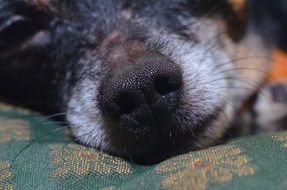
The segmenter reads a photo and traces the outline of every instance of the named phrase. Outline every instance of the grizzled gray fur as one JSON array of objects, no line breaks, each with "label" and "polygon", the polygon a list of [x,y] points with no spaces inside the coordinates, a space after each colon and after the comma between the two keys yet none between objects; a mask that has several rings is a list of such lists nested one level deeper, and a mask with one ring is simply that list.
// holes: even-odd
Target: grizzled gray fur
[{"label": "grizzled gray fur", "polygon": [[268,70],[270,45],[273,39],[266,41],[260,37],[267,35],[260,32],[264,26],[258,18],[252,17],[255,5],[258,6],[262,2],[250,0],[241,7],[233,7],[232,1],[188,0],[79,0],[75,1],[67,0],[0,0],[0,77],[1,95],[8,100],[17,101],[23,105],[34,108],[40,108],[48,113],[52,111],[64,112],[75,139],[79,142],[119,156],[149,162],[159,161],[173,155],[213,145],[225,134],[235,115],[246,100],[258,89]]}]

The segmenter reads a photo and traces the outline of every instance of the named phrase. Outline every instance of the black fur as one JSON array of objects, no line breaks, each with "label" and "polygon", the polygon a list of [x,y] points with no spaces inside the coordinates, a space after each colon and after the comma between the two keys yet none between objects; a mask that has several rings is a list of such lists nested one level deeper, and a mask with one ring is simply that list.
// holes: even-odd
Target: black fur
[{"label": "black fur", "polygon": [[[78,70],[77,66],[72,65],[82,54],[81,49],[91,46],[97,46],[106,33],[110,33],[113,29],[108,26],[113,26],[121,28],[125,28],[120,19],[113,16],[119,10],[125,8],[131,8],[135,11],[147,17],[156,17],[157,22],[166,27],[167,30],[171,30],[179,32],[185,29],[173,15],[176,14],[185,17],[198,16],[220,14],[238,34],[234,37],[238,39],[244,34],[245,23],[240,23],[236,18],[235,14],[225,0],[209,1],[211,0],[195,0],[191,1],[181,0],[172,0],[167,3],[160,1],[109,1],[101,0],[93,1],[89,0],[77,1],[60,1],[53,4],[56,8],[55,10],[42,9],[36,6],[30,5],[20,0],[0,0],[0,52],[4,52],[8,49],[13,48],[25,40],[31,35],[39,30],[47,29],[52,32],[54,39],[48,46],[42,47],[32,47],[8,56],[2,53],[0,57],[0,70],[1,74],[0,79],[0,86],[4,89],[1,94],[7,97],[15,97],[12,99],[20,100],[26,106],[34,106],[40,103],[40,109],[46,108],[52,110],[59,106],[58,97],[58,88],[51,84],[51,81],[56,79],[61,80],[61,74],[70,71]],[[274,1],[262,0],[248,0],[248,12],[250,21],[255,24],[260,33],[271,43],[284,49],[287,49],[287,22],[287,5],[285,1],[278,0]],[[8,18],[15,14],[25,16],[28,20],[21,25],[13,24],[9,27],[7,26]],[[89,33],[91,22],[93,22],[91,30],[94,30],[95,41],[90,41],[84,33]],[[91,11],[101,16],[97,20],[91,19]],[[50,63],[51,59],[56,59],[58,63]],[[137,33],[137,29],[128,33]],[[139,36],[143,34],[130,34],[135,36]],[[17,92],[22,92],[19,97]],[[73,81],[69,81],[71,86]]]},{"label": "black fur", "polygon": [[[214,1],[210,0],[147,0],[143,1],[135,0],[84,0],[74,1],[68,0],[56,1],[50,0],[49,4],[43,5],[36,1],[10,0],[0,0],[0,82],[1,96],[9,101],[17,102],[24,106],[42,110],[47,113],[62,111],[66,112],[71,104],[71,99],[77,97],[79,103],[83,95],[79,92],[88,87],[80,83],[87,79],[97,84],[105,78],[110,69],[106,65],[109,53],[115,51],[115,46],[105,51],[103,47],[112,32],[119,31],[121,35],[120,44],[132,39],[143,42],[149,51],[159,53],[166,51],[166,56],[182,57],[187,56],[185,51],[178,53],[173,51],[171,42],[177,42],[179,46],[197,45],[203,43],[197,30],[190,31],[190,25],[199,23],[202,18],[224,21],[227,29],[226,33],[234,45],[241,43],[249,31],[254,28],[258,31],[257,35],[267,38],[266,44],[270,46],[278,46],[286,49],[287,36],[286,31],[287,5],[285,1],[249,0],[243,11],[244,17],[238,15],[227,1],[223,0]],[[124,134],[127,140],[121,143],[122,132],[120,127],[110,129],[114,121],[105,121],[108,132],[115,136],[102,141],[111,141],[115,147],[113,150],[97,147],[118,155],[125,156],[132,154],[139,156],[157,154],[153,159],[160,160],[166,157],[189,150],[191,146],[195,146],[192,142],[186,143],[187,139],[197,139],[199,134],[208,127],[200,127],[215,121],[220,113],[220,107],[212,105],[212,109],[200,114],[189,112],[184,108],[179,115],[183,122],[178,124],[177,117],[168,122],[176,125],[182,125],[178,131],[170,126],[163,132],[152,129],[148,135],[145,131],[135,132],[131,137],[135,142],[128,142],[129,135]],[[208,101],[203,98],[205,94],[195,94],[195,110],[203,111],[202,105]],[[91,110],[76,112],[77,108],[73,107],[69,110],[74,117],[86,112],[86,115],[92,114]],[[196,84],[189,84],[205,93],[210,89],[202,89],[200,81]],[[100,100],[101,88],[97,88],[98,94],[91,100],[96,101]],[[222,48],[224,42],[220,42],[220,38],[213,49]],[[78,139],[83,143],[83,139],[94,140],[86,138],[81,135]],[[40,33],[46,39],[38,38],[33,38]],[[179,100],[183,108],[185,100]],[[170,146],[169,150],[161,150],[166,146]],[[174,139],[170,141],[169,130]],[[160,149],[163,153],[157,156]],[[155,36],[157,40],[149,40]],[[187,128],[192,126],[195,131]],[[227,84],[233,84],[233,80]],[[121,147],[127,148],[121,151]],[[203,58],[209,57],[204,54]],[[194,23],[190,23],[192,18]],[[154,30],[156,34],[151,34]],[[101,122],[97,120],[93,123]],[[72,127],[78,128],[72,124]]]},{"label": "black fur", "polygon": [[266,0],[249,0],[249,12],[250,20],[256,25],[257,29],[271,45],[275,46],[287,51],[287,1],[283,0],[272,0],[274,1]]}]

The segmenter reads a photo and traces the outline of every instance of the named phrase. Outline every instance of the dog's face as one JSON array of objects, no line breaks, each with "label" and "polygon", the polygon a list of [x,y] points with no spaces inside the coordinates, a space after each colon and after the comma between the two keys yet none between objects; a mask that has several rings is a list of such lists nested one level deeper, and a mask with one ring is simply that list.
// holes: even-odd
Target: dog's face
[{"label": "dog's face", "polygon": [[[248,8],[244,1],[203,1],[174,0],[162,1],[157,0],[139,1],[85,0],[75,1],[39,0],[13,1],[1,0],[0,10],[6,10],[5,15],[0,17],[4,22],[0,27],[0,39],[5,39],[0,45],[0,59],[2,70],[9,64],[10,70],[17,71],[17,77],[29,78],[29,82],[16,80],[15,84],[19,86],[28,83],[32,84],[43,80],[41,89],[52,89],[58,92],[62,103],[61,107],[67,115],[67,119],[76,139],[82,143],[123,157],[140,158],[146,161],[157,161],[176,154],[212,145],[224,134],[234,115],[245,99],[255,91],[265,75],[268,63],[267,52],[247,16]],[[36,74],[26,74],[31,72],[31,67],[37,68]]]}]

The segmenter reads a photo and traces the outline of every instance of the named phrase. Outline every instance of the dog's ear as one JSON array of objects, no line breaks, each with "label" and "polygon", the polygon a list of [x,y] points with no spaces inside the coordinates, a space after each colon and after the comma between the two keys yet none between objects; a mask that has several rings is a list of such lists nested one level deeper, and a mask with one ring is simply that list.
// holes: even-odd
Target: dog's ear
[{"label": "dog's ear", "polygon": [[14,0],[10,1],[6,0],[0,0],[0,60],[5,60],[5,62],[18,68],[26,67],[37,63],[43,58],[45,51],[48,47],[51,41],[50,23],[52,19],[52,15],[46,10],[43,4],[37,4],[37,2],[47,2],[45,1],[36,1]]}]

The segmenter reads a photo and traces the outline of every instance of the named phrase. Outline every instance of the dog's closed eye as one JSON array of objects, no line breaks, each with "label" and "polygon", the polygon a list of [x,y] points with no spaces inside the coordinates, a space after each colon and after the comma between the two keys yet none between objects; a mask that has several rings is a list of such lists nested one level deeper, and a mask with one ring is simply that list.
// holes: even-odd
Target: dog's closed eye
[{"label": "dog's closed eye", "polygon": [[16,6],[8,15],[1,19],[0,26],[0,58],[12,60],[10,64],[17,68],[25,68],[28,66],[38,62],[43,56],[44,51],[42,50],[50,44],[51,40],[51,35],[49,29],[49,23],[50,19],[47,13],[33,9],[33,8],[21,4]]},{"label": "dog's closed eye", "polygon": [[5,21],[0,27],[0,50],[6,50],[8,51],[14,48],[20,47],[21,48],[26,48],[40,45],[40,46],[44,45],[49,42],[49,33],[43,29],[46,27],[40,23],[34,22],[32,20],[21,15],[14,15]]}]

